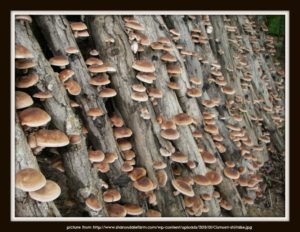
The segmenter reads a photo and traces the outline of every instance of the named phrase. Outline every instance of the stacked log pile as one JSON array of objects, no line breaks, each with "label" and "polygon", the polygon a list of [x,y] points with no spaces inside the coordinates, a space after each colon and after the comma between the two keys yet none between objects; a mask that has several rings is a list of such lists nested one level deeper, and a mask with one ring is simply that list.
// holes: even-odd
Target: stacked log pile
[{"label": "stacked log pile", "polygon": [[285,76],[284,65],[274,59],[276,51],[273,40],[264,24],[258,22],[255,16],[189,15],[144,16],[118,15],[76,16],[42,15],[31,16],[17,15],[15,21],[15,61],[16,129],[15,164],[16,179],[15,212],[18,217],[82,216],[99,217],[247,217],[247,206],[256,204],[257,199],[263,196],[264,179],[260,171],[273,153],[285,155],[284,133]]}]

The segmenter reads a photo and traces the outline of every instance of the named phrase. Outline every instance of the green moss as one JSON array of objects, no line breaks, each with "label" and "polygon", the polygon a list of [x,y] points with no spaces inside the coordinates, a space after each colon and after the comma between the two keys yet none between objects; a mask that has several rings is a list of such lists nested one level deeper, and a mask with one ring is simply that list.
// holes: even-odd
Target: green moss
[{"label": "green moss", "polygon": [[275,43],[276,53],[276,57],[280,60],[284,61],[285,57],[285,16],[283,15],[268,15],[270,16],[266,16],[266,24],[268,28],[268,34],[273,36],[276,38]]},{"label": "green moss", "polygon": [[269,15],[271,16],[267,16],[267,26],[269,30],[269,34],[273,35],[274,36],[284,36],[285,34],[285,16],[283,15],[274,15],[276,16]]}]

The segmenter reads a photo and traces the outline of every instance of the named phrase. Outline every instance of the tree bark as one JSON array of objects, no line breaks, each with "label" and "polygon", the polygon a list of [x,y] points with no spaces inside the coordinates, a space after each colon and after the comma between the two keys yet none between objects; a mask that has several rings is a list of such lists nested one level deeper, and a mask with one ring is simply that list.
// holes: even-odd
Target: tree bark
[{"label": "tree bark", "polygon": [[[15,188],[15,216],[18,217],[60,217],[61,215],[54,202],[42,203],[36,201],[29,197],[27,193],[19,189]],[[16,118],[15,127],[15,171],[17,172],[22,169],[26,168],[30,168],[39,169],[39,166],[36,159],[27,143],[27,140],[20,124],[18,118]]]},{"label": "tree bark", "polygon": [[41,49],[32,32],[30,27],[17,22],[16,25],[16,41],[32,51],[38,65],[35,70],[39,77],[39,82],[37,85],[37,89],[41,91],[50,91],[53,95],[53,97],[42,102],[43,105],[51,117],[51,123],[58,129],[64,132],[68,135],[80,135],[81,139],[81,143],[74,145],[70,145],[66,148],[58,149],[62,157],[70,191],[73,198],[77,200],[82,208],[89,212],[91,216],[102,216],[106,214],[104,209],[103,212],[97,213],[85,206],[85,199],[89,197],[92,194],[98,197],[103,205],[102,197],[101,184],[95,170],[91,169],[91,165],[88,159],[87,145],[86,144],[78,117],[74,113],[69,103],[69,99],[65,90],[58,77],[57,73],[54,73],[53,70],[47,60],[44,56]]}]

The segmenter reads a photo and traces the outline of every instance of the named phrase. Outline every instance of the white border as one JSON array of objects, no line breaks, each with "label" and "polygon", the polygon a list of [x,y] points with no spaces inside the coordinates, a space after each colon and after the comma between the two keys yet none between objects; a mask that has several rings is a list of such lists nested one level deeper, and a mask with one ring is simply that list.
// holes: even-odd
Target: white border
[{"label": "white border", "polygon": [[[77,222],[81,221],[94,222],[129,221],[141,222],[146,221],[192,221],[205,222],[234,221],[239,222],[243,221],[247,222],[260,221],[290,221],[290,172],[289,174],[290,162],[289,136],[290,126],[289,122],[290,114],[290,107],[289,103],[290,95],[289,91],[290,67],[289,56],[290,48],[289,44],[290,36],[289,31],[290,19],[290,15],[289,11],[11,11],[11,103],[11,169],[11,181],[10,185],[11,189],[11,221],[73,221]],[[285,15],[285,96],[285,156],[286,160],[285,165],[285,217],[167,217],[157,218],[135,217],[118,218],[106,217],[15,217],[15,203],[14,199],[15,193],[15,189],[13,184],[15,179],[15,98],[14,90],[15,82],[15,71],[14,62],[15,52],[13,44],[15,44],[15,34],[14,30],[15,26],[15,15],[19,14],[32,15],[80,15],[84,12],[85,15],[188,15],[259,15]]]}]

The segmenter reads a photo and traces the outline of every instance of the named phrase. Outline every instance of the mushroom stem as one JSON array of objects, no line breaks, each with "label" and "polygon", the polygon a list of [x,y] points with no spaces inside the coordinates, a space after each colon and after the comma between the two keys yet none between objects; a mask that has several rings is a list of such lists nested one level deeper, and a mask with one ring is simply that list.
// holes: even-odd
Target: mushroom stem
[{"label": "mushroom stem", "polygon": [[181,193],[179,191],[175,191],[173,192],[174,196],[177,196]]}]

